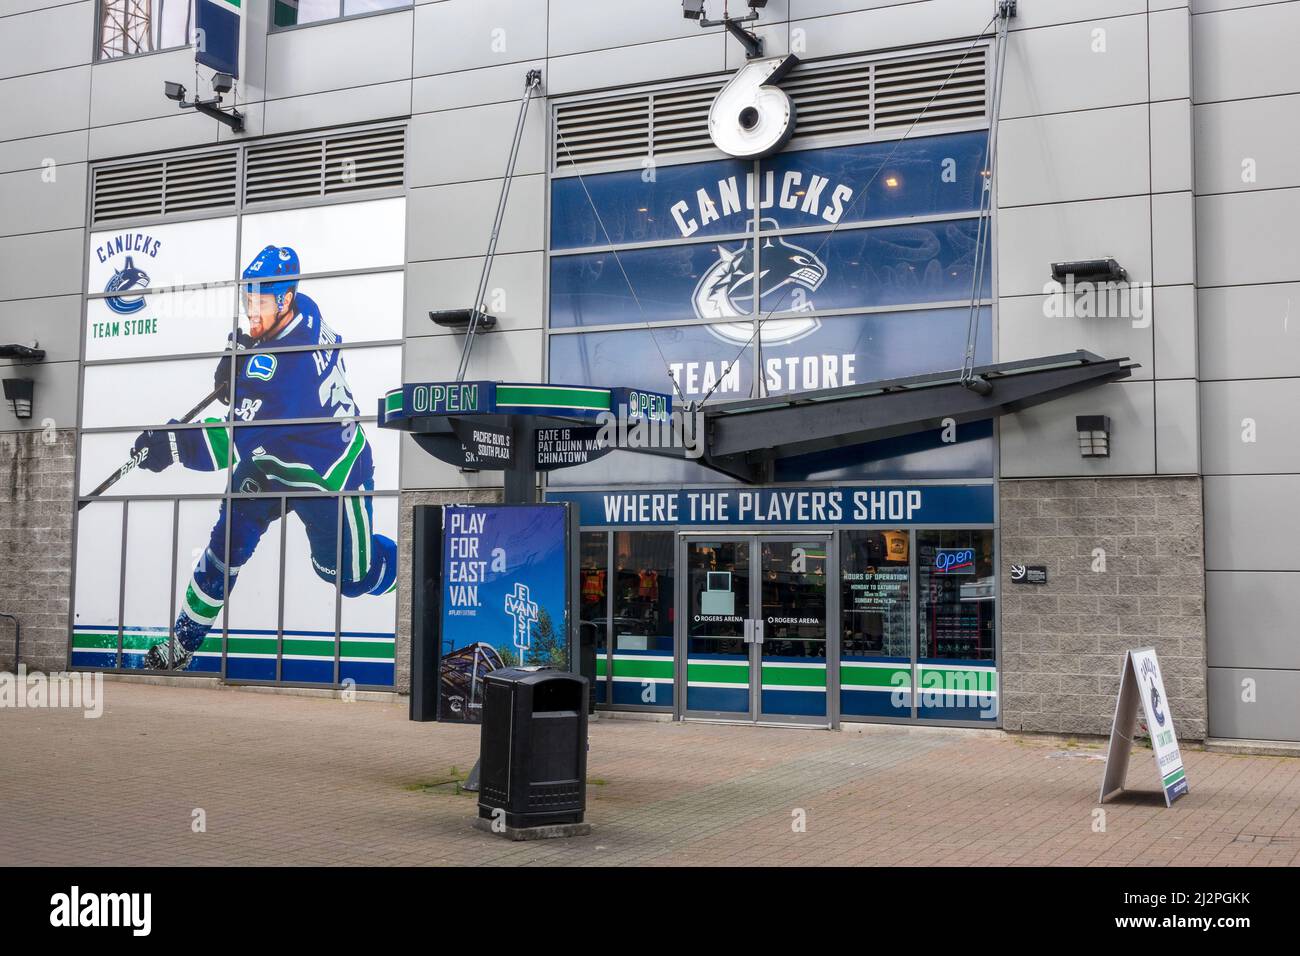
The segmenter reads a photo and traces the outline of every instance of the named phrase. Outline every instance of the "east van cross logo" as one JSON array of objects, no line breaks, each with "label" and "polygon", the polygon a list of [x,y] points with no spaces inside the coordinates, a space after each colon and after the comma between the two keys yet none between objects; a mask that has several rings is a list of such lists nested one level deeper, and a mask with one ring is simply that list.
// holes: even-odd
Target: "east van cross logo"
[{"label": "east van cross logo", "polygon": [[[104,302],[116,314],[127,315],[140,311],[146,305],[143,293],[149,286],[150,278],[149,273],[136,262],[138,257],[156,258],[162,241],[143,233],[123,233],[97,245],[95,253],[100,263],[114,266],[114,271],[105,286],[104,291],[112,294]],[[118,256],[123,256],[122,262],[116,265],[113,260]]]}]

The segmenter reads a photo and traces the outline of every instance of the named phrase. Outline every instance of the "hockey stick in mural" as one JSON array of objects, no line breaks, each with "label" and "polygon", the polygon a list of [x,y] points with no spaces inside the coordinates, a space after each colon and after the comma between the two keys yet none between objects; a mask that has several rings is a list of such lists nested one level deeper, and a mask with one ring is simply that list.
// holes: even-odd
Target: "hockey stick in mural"
[{"label": "hockey stick in mural", "polygon": [[[139,453],[132,455],[125,463],[85,496],[78,504],[78,511],[84,507],[133,470],[142,462],[147,454],[147,449],[142,449]],[[228,386],[223,383],[216,387],[191,409],[176,420],[180,423],[188,423],[219,396]]]}]

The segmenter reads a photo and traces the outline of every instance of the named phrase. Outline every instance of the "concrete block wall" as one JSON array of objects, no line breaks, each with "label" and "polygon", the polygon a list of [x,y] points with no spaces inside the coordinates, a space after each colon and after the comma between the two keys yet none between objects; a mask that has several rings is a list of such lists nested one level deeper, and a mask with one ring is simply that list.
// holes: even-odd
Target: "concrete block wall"
[{"label": "concrete block wall", "polygon": [[[0,432],[0,555],[0,612],[17,615],[22,627],[21,660],[30,671],[57,672],[66,666],[72,557],[71,531],[74,506],[71,491],[75,442],[74,430]],[[14,662],[14,632],[11,622],[0,618],[0,669],[12,669]]]},{"label": "concrete block wall", "polygon": [[1002,719],[1006,729],[1064,734],[1109,734],[1125,649],[1155,646],[1178,733],[1186,741],[1206,737],[1205,609],[1200,480],[1194,476],[1084,479],[1004,480],[1000,484],[1002,562],[1046,565],[1049,579],[1045,586],[1002,582]]}]

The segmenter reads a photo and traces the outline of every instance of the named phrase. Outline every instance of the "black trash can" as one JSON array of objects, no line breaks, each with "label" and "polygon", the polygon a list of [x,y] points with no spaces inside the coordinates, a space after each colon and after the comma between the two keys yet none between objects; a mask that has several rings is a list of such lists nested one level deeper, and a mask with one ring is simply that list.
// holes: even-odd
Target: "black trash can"
[{"label": "black trash can", "polygon": [[481,732],[479,817],[492,820],[494,810],[505,810],[505,825],[515,828],[582,823],[585,811],[588,683],[582,676],[538,666],[495,669],[484,676]]}]

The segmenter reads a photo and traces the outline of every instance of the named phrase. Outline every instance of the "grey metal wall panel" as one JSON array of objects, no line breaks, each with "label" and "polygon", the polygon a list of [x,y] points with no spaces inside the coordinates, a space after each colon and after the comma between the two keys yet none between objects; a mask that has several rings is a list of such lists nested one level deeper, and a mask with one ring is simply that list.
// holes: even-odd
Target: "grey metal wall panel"
[{"label": "grey metal wall panel", "polygon": [[[1300,378],[1206,382],[1202,384],[1201,401],[1203,427],[1202,442],[1205,470],[1214,474],[1261,474],[1300,473]],[[1243,441],[1247,418],[1254,424],[1254,441]]]},{"label": "grey metal wall panel", "polygon": [[263,105],[265,132],[269,135],[403,117],[410,112],[411,84],[408,79],[393,82],[268,101]]},{"label": "grey metal wall panel", "polygon": [[[408,199],[408,261],[465,257],[485,254],[501,186],[500,179],[411,189]],[[543,249],[545,176],[536,175],[518,178],[513,182],[498,244],[498,253],[533,251]],[[454,229],[447,228],[448,223],[456,225]]]},{"label": "grey metal wall panel", "polygon": [[1200,287],[1290,281],[1297,276],[1297,249],[1293,223],[1300,214],[1300,189],[1281,189],[1260,193],[1244,193],[1198,197],[1196,203],[1197,267]]},{"label": "grey metal wall panel", "polygon": [[1203,379],[1252,378],[1296,375],[1300,362],[1300,282],[1198,289],[1198,311],[1200,370]]},{"label": "grey metal wall panel", "polygon": [[[473,300],[482,268],[483,258],[469,258],[410,263],[406,275],[406,332],[407,336],[448,335],[454,334],[432,323],[427,316],[430,310],[469,308]],[[542,327],[543,304],[544,255],[538,252],[496,256],[489,278],[487,300],[490,310],[497,319],[496,330],[538,329]],[[503,301],[505,308],[496,308]]]},{"label": "grey metal wall panel", "polygon": [[[1133,372],[1133,380],[1151,379],[1155,367],[1153,348],[1155,318],[1144,328],[1134,328],[1134,320],[1121,317],[1070,317],[1045,314],[1047,299],[1041,295],[1001,299],[999,306],[998,335],[998,355],[1000,361],[1014,361],[1082,349],[1110,358],[1128,357],[1143,366]],[[1121,310],[1132,308],[1126,295],[1119,303]]]},{"label": "grey metal wall panel", "polygon": [[1162,379],[1196,378],[1198,373],[1197,356],[1197,315],[1195,289],[1190,285],[1157,287],[1153,291],[1152,327],[1154,335],[1154,377]]},{"label": "grey metal wall panel", "polygon": [[1198,400],[1198,383],[1193,380],[1163,380],[1155,382],[1156,470],[1157,474],[1198,474],[1201,469],[1200,462]]},{"label": "grey metal wall panel", "polygon": [[[998,204],[1003,207],[1127,196],[1150,191],[1149,165],[1134,161],[1134,153],[1143,154],[1148,150],[1149,123],[1147,106],[1143,105],[1008,120],[1000,124],[998,146]],[[1126,149],[1115,149],[1116,142],[1126,143]]]},{"label": "grey metal wall panel", "polygon": [[1194,108],[1197,193],[1233,192],[1300,186],[1300,126],[1294,119],[1300,112],[1300,94],[1201,105]]},{"label": "grey metal wall panel", "polygon": [[[524,382],[539,381],[542,373],[542,333],[538,330],[520,330],[494,333],[476,339],[465,378]],[[461,354],[461,339],[445,336],[416,337],[407,341],[404,353],[404,381],[442,381],[454,379]]]},{"label": "grey metal wall panel", "polygon": [[1300,3],[1284,2],[1223,12],[1207,13],[1197,16],[1192,33],[1192,44],[1194,97],[1197,103],[1300,92],[1300,59],[1294,55],[1295,40],[1300,34]]},{"label": "grey metal wall panel", "polygon": [[[1207,674],[1208,709],[1210,733],[1212,737],[1257,740],[1300,740],[1300,671],[1289,670],[1239,669],[1210,667]],[[1248,679],[1255,682],[1255,702],[1242,702],[1243,681]]]},{"label": "grey metal wall panel", "polygon": [[[412,187],[504,177],[519,113],[518,103],[504,103],[416,115],[409,125],[408,181]],[[520,146],[515,175],[540,174],[546,170],[547,142],[546,106],[544,100],[534,100],[530,105]]]},{"label": "grey metal wall panel", "polygon": [[96,127],[90,130],[88,147],[91,160],[107,159],[163,150],[189,148],[217,143],[222,125],[192,110],[182,112],[178,110],[171,114],[154,119]]},{"label": "grey metal wall panel", "polygon": [[[785,55],[790,52],[791,36],[791,29],[788,21],[759,26],[753,31],[763,44],[763,56]],[[735,38],[728,34],[724,39],[725,67],[726,71],[734,71],[740,68],[747,59],[747,51]]]},{"label": "grey metal wall panel", "polygon": [[1150,13],[1148,30],[1149,35],[1150,95],[1151,100],[1164,100],[1191,97],[1190,36],[1190,12],[1184,8]]},{"label": "grey metal wall panel", "polygon": [[[1001,477],[1047,477],[1151,474],[1155,472],[1154,398],[1152,383],[1122,382],[1102,386],[1000,418]],[[1080,457],[1075,417],[1083,414],[1103,414],[1112,418],[1111,457],[1104,459],[1084,459]]]},{"label": "grey metal wall panel", "polygon": [[84,229],[70,229],[22,236],[0,238],[0,299],[23,299],[80,292],[85,240]]},{"label": "grey metal wall panel", "polygon": [[1208,664],[1213,667],[1263,668],[1300,670],[1300,630],[1296,616],[1296,595],[1300,589],[1300,572],[1207,572],[1207,636]]},{"label": "grey metal wall panel", "polygon": [[1190,100],[1184,99],[1150,104],[1151,186],[1155,192],[1188,190],[1192,189],[1193,162],[1192,111]]},{"label": "grey metal wall panel", "polygon": [[79,371],[78,362],[42,362],[23,367],[20,373],[11,366],[5,369],[5,375],[30,379],[35,383],[31,419],[18,420],[10,410],[8,403],[0,400],[0,432],[46,428],[51,421],[57,429],[74,427],[77,420],[77,394]]},{"label": "grey metal wall panel", "polygon": [[418,77],[413,81],[413,113],[428,112],[502,102],[518,102],[522,95],[524,79],[528,71],[535,68],[543,71],[543,92],[547,89],[546,62],[544,58],[523,62],[452,73]]},{"label": "grey metal wall panel", "polygon": [[0,81],[0,102],[5,106],[0,112],[0,141],[73,131],[85,128],[89,111],[91,67],[85,66]]},{"label": "grey metal wall panel", "polygon": [[419,76],[496,66],[545,57],[547,53],[546,3],[537,2],[521,3],[516,0],[446,0],[440,3],[421,5],[414,10],[414,75]]},{"label": "grey metal wall panel", "polygon": [[1161,285],[1191,284],[1197,280],[1195,237],[1197,233],[1193,195],[1189,192],[1155,194],[1151,199],[1152,249],[1152,280]]},{"label": "grey metal wall panel", "polygon": [[[1145,14],[1148,8],[1146,0],[1053,0],[1046,3],[1041,2],[1020,4],[1016,17],[1012,22],[1012,31],[1024,31],[1057,24],[1069,23],[1130,15]],[[1185,4],[1187,0],[1170,0],[1168,2]],[[1160,3],[1151,3],[1151,9],[1157,8]]]},{"label": "grey metal wall panel", "polygon": [[[698,22],[683,18],[680,3],[647,3],[643,0],[601,0],[599,14],[595,14],[589,0],[548,0],[548,53],[552,57],[664,40],[691,37],[703,32]],[[784,21],[788,16],[786,0],[773,0],[762,12],[758,25]],[[721,4],[709,4],[708,14],[715,17],[721,14]],[[712,27],[709,32],[722,33],[722,27]]]},{"label": "grey metal wall panel", "polygon": [[190,93],[194,93],[194,54],[190,48],[150,55],[97,61],[92,68],[91,111],[90,126],[103,126],[174,115],[179,112],[178,104],[163,97],[163,83],[168,80],[184,83]]},{"label": "grey metal wall panel", "polygon": [[410,79],[414,11],[407,9],[381,15],[348,20],[302,29],[274,32],[267,37],[265,93],[270,100]]},{"label": "grey metal wall panel", "polygon": [[[1009,41],[1002,109],[1002,118],[1008,118],[1147,102],[1147,35],[1145,17],[1123,17],[1109,20],[1094,20],[1018,33]],[[1105,43],[1105,52],[1096,52],[1095,45]],[[971,5],[988,16],[987,8]],[[1095,30],[1104,30],[1104,38],[1094,35]]]},{"label": "grey metal wall panel", "polygon": [[1151,278],[1150,204],[1146,196],[1000,210],[998,216],[998,250],[999,292],[1003,295],[1040,295],[1050,278],[1050,266],[1052,262],[1113,256],[1126,268],[1132,281],[1149,282]]},{"label": "grey metal wall panel", "polygon": [[791,29],[803,29],[806,40],[806,54],[808,58],[895,48],[976,36],[989,21],[992,11],[986,6],[966,0],[920,0],[920,2],[875,8],[833,16],[823,16],[812,19],[797,19],[807,14],[792,11]]},{"label": "grey metal wall panel", "polygon": [[0,175],[0,209],[5,210],[0,220],[0,236],[80,227],[85,221],[87,176],[85,163],[45,169],[34,169]]},{"label": "grey metal wall panel", "polygon": [[1300,571],[1300,550],[1296,550],[1293,529],[1300,527],[1300,475],[1245,475],[1223,476],[1207,475],[1204,480],[1204,494],[1206,526],[1206,570],[1276,571],[1283,570]]},{"label": "grey metal wall panel", "polygon": [[37,168],[51,160],[58,167],[85,162],[88,157],[88,133],[84,130],[36,137],[26,139],[0,142],[0,173]]},{"label": "grey metal wall panel", "polygon": [[697,36],[618,49],[551,58],[548,63],[547,91],[553,95],[558,95],[617,86],[713,74],[725,69],[725,46],[721,34],[701,34]]},{"label": "grey metal wall panel", "polygon": [[0,22],[0,78],[36,73],[89,63],[91,58],[91,41],[95,27],[95,0],[77,2],[4,18]]},{"label": "grey metal wall panel", "polygon": [[501,473],[496,471],[486,471],[463,473],[456,467],[443,462],[421,449],[408,434],[401,433],[401,456],[400,485],[403,491],[422,489],[487,488],[500,488],[502,483]]},{"label": "grey metal wall panel", "polygon": [[[0,301],[0,338],[3,342],[38,346],[46,351],[46,362],[78,361],[80,355],[81,301],[80,295],[64,295],[41,298]],[[11,359],[0,359],[0,367],[20,364]]]}]

